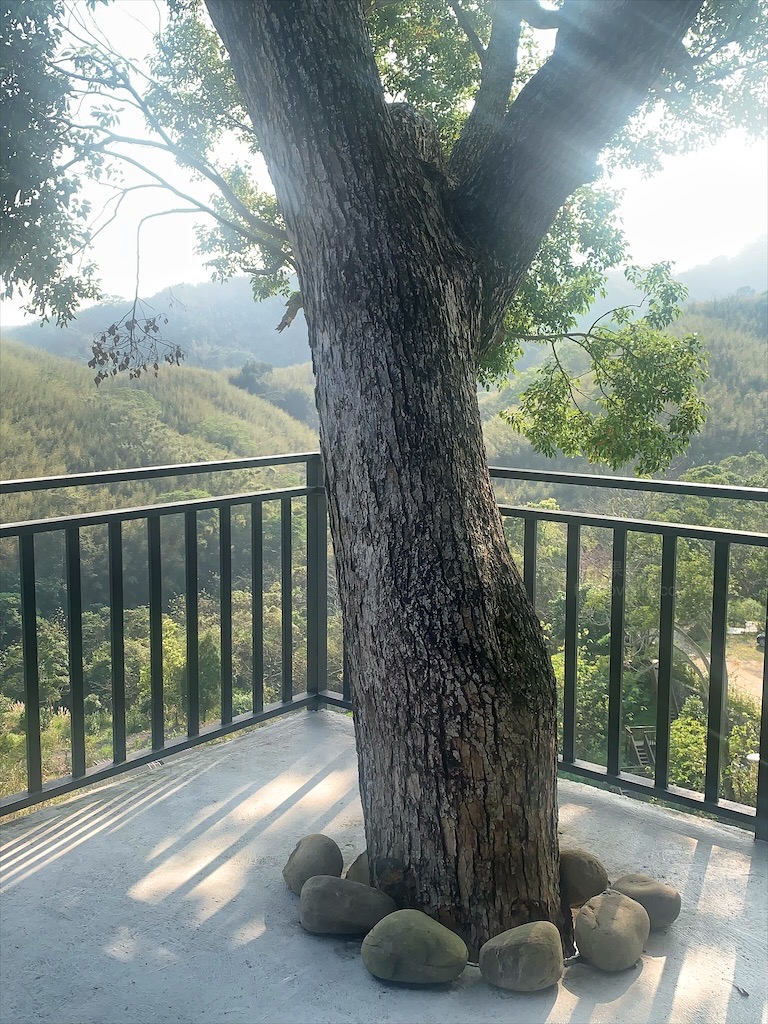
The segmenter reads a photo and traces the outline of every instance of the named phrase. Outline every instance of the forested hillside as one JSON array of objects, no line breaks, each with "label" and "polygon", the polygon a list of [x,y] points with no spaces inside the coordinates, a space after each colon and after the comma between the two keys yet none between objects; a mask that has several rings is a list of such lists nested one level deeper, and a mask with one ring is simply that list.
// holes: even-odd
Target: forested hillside
[{"label": "forested hillside", "polygon": [[[239,455],[263,454],[317,446],[312,373],[303,348],[295,365],[284,365],[287,351],[267,350],[264,358],[244,354],[242,349],[193,348],[185,365],[137,383],[116,379],[96,389],[84,359],[56,359],[22,346],[5,343],[2,352],[2,385],[3,473],[8,476],[114,468]],[[689,303],[675,330],[681,334],[698,333],[709,356],[709,377],[701,389],[709,410],[703,431],[694,437],[687,452],[670,467],[669,475],[679,476],[696,466],[755,451],[764,452],[768,431],[768,295],[741,294],[710,301]],[[535,468],[552,467],[553,463],[537,453],[496,414],[513,404],[547,354],[546,347],[531,346],[523,369],[504,392],[484,392],[479,396],[490,463]],[[240,303],[246,303],[274,346],[305,328],[297,322],[280,335],[273,330],[281,307],[274,301],[259,306],[247,293],[233,304],[232,320],[241,321]],[[202,360],[233,369],[219,374],[198,370],[188,364],[198,355]],[[559,458],[557,469],[590,470],[584,460]],[[38,340],[56,338],[63,351],[68,333],[49,327]],[[62,422],[72,424],[72,443],[65,443]],[[563,355],[578,364],[581,352],[574,346]],[[38,327],[13,330],[13,335],[28,338]],[[99,306],[80,315],[97,321]],[[211,310],[208,325],[217,318]]]},{"label": "forested hillside", "polygon": [[[5,479],[254,456],[316,449],[317,443],[315,432],[274,406],[231,385],[224,374],[191,367],[163,368],[157,378],[150,375],[136,382],[117,377],[95,387],[92,372],[78,362],[5,341],[0,354],[2,401],[0,405],[0,474]],[[73,492],[55,492],[49,499],[6,497],[0,507],[5,521],[33,513],[69,511]],[[144,501],[158,492],[149,485],[119,485],[110,493],[113,501]],[[91,491],[76,496],[79,511],[103,503],[106,496]],[[185,484],[196,488],[232,487],[232,482],[205,477]],[[159,485],[166,491],[184,484],[165,481]]]}]

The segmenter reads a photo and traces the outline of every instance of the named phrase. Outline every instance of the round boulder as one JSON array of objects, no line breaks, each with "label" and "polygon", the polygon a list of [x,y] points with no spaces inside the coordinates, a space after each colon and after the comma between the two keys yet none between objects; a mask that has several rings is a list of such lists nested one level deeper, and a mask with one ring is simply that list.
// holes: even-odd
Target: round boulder
[{"label": "round boulder", "polygon": [[364,884],[328,875],[317,875],[308,879],[301,889],[301,924],[307,931],[318,934],[366,934],[381,920],[396,910],[396,905],[390,897]]},{"label": "round boulder", "polygon": [[343,867],[343,857],[340,849],[333,839],[322,834],[312,834],[302,838],[291,854],[283,870],[283,876],[290,890],[298,895],[307,879],[316,875],[332,875],[339,878]]},{"label": "round boulder", "polygon": [[493,985],[505,989],[523,992],[537,991],[555,985],[561,977],[564,969],[561,937],[556,927],[549,922],[534,922],[510,929],[492,938],[481,947],[479,957],[479,968],[484,978]]},{"label": "round boulder", "polygon": [[650,931],[650,920],[644,907],[624,894],[611,889],[590,899],[580,910],[575,920],[575,938],[579,953],[593,965],[605,971],[620,971],[632,967],[639,959]]},{"label": "round boulder", "polygon": [[679,916],[681,908],[681,898],[679,892],[673,887],[641,873],[632,873],[622,876],[611,887],[641,904],[648,913],[651,930],[655,931],[666,928]]},{"label": "round boulder", "polygon": [[362,961],[369,972],[380,979],[411,984],[430,984],[450,982],[459,977],[467,963],[468,955],[467,947],[460,937],[422,912],[408,909],[397,911],[384,918],[366,935],[361,948]]},{"label": "round boulder", "polygon": [[364,850],[352,863],[348,869],[345,876],[346,879],[366,885],[371,886],[371,875],[368,862],[367,850]]},{"label": "round boulder", "polygon": [[592,897],[606,890],[609,885],[608,873],[602,863],[591,852],[578,848],[560,850],[560,876],[561,884],[570,907],[579,907]]}]

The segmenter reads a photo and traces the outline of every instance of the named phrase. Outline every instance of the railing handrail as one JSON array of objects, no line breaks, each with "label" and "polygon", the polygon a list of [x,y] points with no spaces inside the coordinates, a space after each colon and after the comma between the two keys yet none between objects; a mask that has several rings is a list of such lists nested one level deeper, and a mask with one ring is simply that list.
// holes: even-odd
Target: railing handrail
[{"label": "railing handrail", "polygon": [[[300,497],[322,492],[322,487],[295,486],[291,488],[271,489],[149,505],[69,516],[38,519],[0,525],[0,539],[70,528],[82,528],[122,521],[208,510],[245,504],[257,500],[264,502],[290,497]],[[768,534],[669,522],[645,520],[555,509],[544,509],[498,504],[501,516],[564,523],[577,523],[582,526],[675,536],[713,542],[720,541],[768,548]]]},{"label": "railing handrail", "polygon": [[649,479],[591,474],[582,474],[557,471],[510,468],[490,466],[491,478],[502,479],[523,480],[536,482],[642,491],[646,492],[675,494],[685,496],[695,496],[746,500],[764,502],[768,501],[768,488],[713,484],[682,481]]},{"label": "railing handrail", "polygon": [[260,501],[274,501],[286,498],[296,498],[321,493],[325,490],[319,486],[298,486],[290,488],[270,489],[168,503],[163,503],[99,512],[83,513],[79,515],[40,519],[0,525],[0,539],[54,531],[69,528],[81,528],[107,524],[111,522],[132,520],[224,508]]},{"label": "railing handrail", "polygon": [[[83,473],[0,481],[0,495],[21,492],[94,485],[192,475],[304,463],[319,458],[319,452],[314,451],[270,456],[249,457],[213,461]],[[647,492],[768,502],[768,488],[713,484],[695,482],[575,473],[556,471],[490,466],[490,473],[493,478]]]},{"label": "railing handrail", "polygon": [[663,536],[668,535],[714,542],[721,541],[738,544],[746,544],[761,547],[768,547],[768,534],[730,530],[714,527],[702,527],[694,525],[608,516],[595,513],[588,513],[554,509],[541,509],[522,506],[513,506],[498,504],[501,516],[564,523],[576,523],[581,526],[610,529],[622,529],[628,532],[650,533]]},{"label": "railing handrail", "polygon": [[111,483],[158,479],[167,477],[192,475],[305,463],[318,457],[317,451],[270,456],[264,456],[191,463],[186,463],[119,470],[89,472],[85,473],[0,481],[0,495],[22,492],[95,485],[101,486]]}]

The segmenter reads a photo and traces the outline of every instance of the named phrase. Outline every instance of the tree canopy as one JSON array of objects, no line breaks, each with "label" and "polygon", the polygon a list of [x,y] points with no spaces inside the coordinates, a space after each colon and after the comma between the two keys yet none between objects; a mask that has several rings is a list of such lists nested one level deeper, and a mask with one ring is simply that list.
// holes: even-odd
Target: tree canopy
[{"label": "tree canopy", "polygon": [[[198,249],[216,277],[249,274],[255,297],[294,292],[296,263],[275,196],[265,183],[258,145],[225,50],[200,0],[171,0],[150,54],[125,54],[101,33],[96,0],[85,5],[56,0],[7,0],[1,5],[3,68],[2,197],[3,243],[0,271],[8,295],[23,287],[32,311],[65,323],[81,302],[98,294],[96,269],[88,259],[89,245],[132,192],[165,190],[172,198],[169,208],[199,214]],[[705,373],[705,359],[697,337],[676,338],[667,331],[685,291],[673,282],[671,267],[634,268],[616,212],[617,196],[600,178],[601,168],[591,164],[584,184],[565,203],[513,289],[502,297],[507,314],[483,340],[478,356],[478,380],[489,387],[505,382],[525,346],[544,345],[552,352],[542,372],[507,418],[542,453],[580,454],[616,466],[635,462],[638,471],[655,471],[681,452],[703,421],[704,406],[695,389]],[[365,13],[384,92],[406,136],[419,147],[425,173],[476,214],[463,226],[470,237],[484,217],[482,196],[469,203],[480,157],[494,144],[503,157],[504,133],[498,127],[522,111],[557,36],[577,95],[580,20],[590,5],[570,0],[551,9],[519,0],[369,0]],[[766,0],[706,0],[673,59],[667,61],[638,113],[618,130],[600,159],[604,168],[633,165],[653,170],[666,153],[696,148],[735,125],[754,135],[764,130]],[[98,341],[93,360],[100,375],[179,359],[180,352],[163,350],[161,324],[133,308]],[[624,265],[645,303],[594,324],[588,332],[573,333],[578,319],[604,291],[607,270]],[[552,159],[579,165],[579,155],[563,124],[563,138],[538,142],[552,149]],[[582,346],[588,361],[577,370],[559,355],[564,337]],[[93,209],[84,181],[100,181],[108,194],[102,209]],[[496,249],[502,260],[507,239],[521,232],[501,217]],[[169,156],[187,172],[189,189],[169,169]],[[285,322],[301,305],[295,296]]]}]

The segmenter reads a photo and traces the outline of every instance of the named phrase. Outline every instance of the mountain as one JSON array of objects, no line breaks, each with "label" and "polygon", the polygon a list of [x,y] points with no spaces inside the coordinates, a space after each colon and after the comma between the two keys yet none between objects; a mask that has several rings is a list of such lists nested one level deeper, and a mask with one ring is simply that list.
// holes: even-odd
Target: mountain
[{"label": "mountain", "polygon": [[[280,367],[305,362],[310,358],[304,317],[301,312],[288,329],[278,334],[276,329],[284,314],[285,298],[277,295],[258,303],[254,301],[249,281],[243,276],[220,283],[209,282],[195,285],[182,284],[152,296],[140,305],[140,315],[161,314],[169,319],[163,330],[163,338],[170,343],[179,345],[186,354],[186,364],[214,369],[242,367],[249,359]],[[90,358],[92,338],[131,312],[131,300],[111,297],[106,300],[81,311],[67,327],[61,329],[52,323],[39,323],[10,328],[7,333],[17,341],[83,362]]]},{"label": "mountain", "polygon": [[[0,406],[0,477],[9,479],[317,450],[317,436],[311,429],[262,398],[249,394],[229,383],[224,373],[190,367],[163,367],[156,378],[150,376],[132,381],[119,377],[94,386],[92,371],[74,361],[11,342],[4,342],[0,356],[2,399]],[[255,483],[273,488],[301,471],[240,471],[235,479],[232,474],[160,481],[155,485],[114,485],[110,499],[111,507],[120,507],[120,501],[143,502],[180,488],[227,494]],[[91,497],[97,503],[105,498],[94,489],[87,491],[56,491],[44,498],[28,497],[28,508],[12,495],[0,500],[0,520],[13,521],[23,514],[33,517],[89,510]]]},{"label": "mountain", "polygon": [[[163,328],[163,336],[169,343],[178,344],[186,354],[186,365],[217,369],[239,369],[249,362],[265,363],[273,367],[286,367],[310,361],[306,324],[301,311],[289,328],[279,334],[276,329],[282,318],[286,301],[280,295],[254,303],[249,280],[240,276],[221,283],[181,284],[155,295],[141,304],[144,315],[164,314],[169,320]],[[677,277],[689,288],[689,299],[708,301],[744,291],[764,292],[768,286],[768,237],[763,237],[745,247],[736,257],[722,257],[680,273]],[[131,312],[131,300],[113,297],[81,311],[65,329],[51,324],[31,324],[12,328],[8,333],[19,342],[85,362],[90,356],[92,339]],[[576,327],[583,331],[598,317],[617,306],[639,302],[642,297],[626,280],[620,269],[609,273],[606,298],[597,301]],[[533,348],[521,359],[521,370],[537,359],[538,350]]]},{"label": "mountain", "polygon": [[[742,293],[764,293],[768,288],[768,236],[764,236],[745,247],[734,257],[719,256],[708,263],[675,273],[675,277],[688,288],[688,301],[710,301]],[[626,279],[622,270],[616,269],[608,272],[605,298],[598,299],[586,314],[579,319],[577,330],[585,330],[599,317],[620,306],[640,303],[643,297]]]},{"label": "mountain", "polygon": [[746,291],[762,293],[768,289],[768,235],[764,236],[745,247],[734,257],[720,256],[706,264],[698,265],[679,274],[679,279],[688,287],[689,299],[706,300],[718,299]]}]

